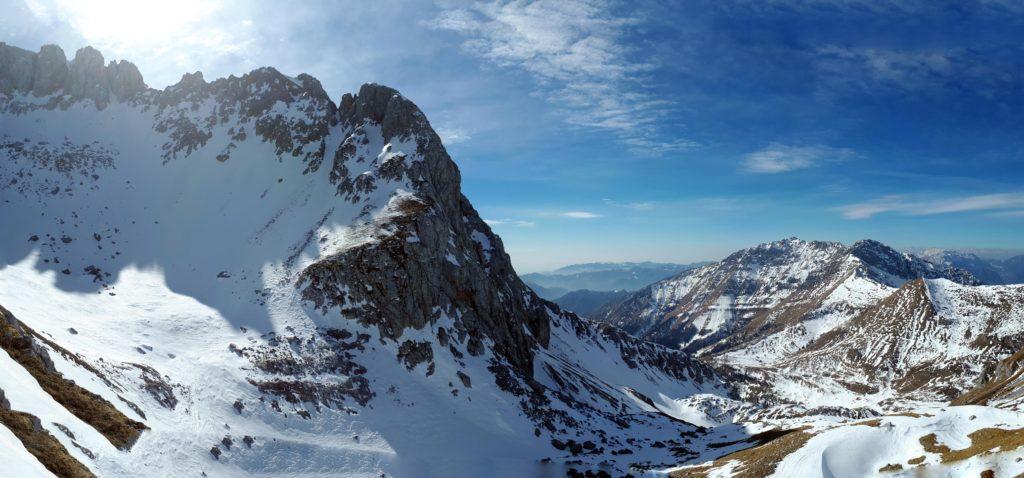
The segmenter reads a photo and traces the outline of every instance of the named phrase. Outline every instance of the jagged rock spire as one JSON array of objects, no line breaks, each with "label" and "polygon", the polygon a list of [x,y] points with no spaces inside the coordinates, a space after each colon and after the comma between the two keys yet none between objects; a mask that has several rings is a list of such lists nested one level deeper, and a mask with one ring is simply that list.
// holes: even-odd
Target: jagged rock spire
[{"label": "jagged rock spire", "polygon": [[134,64],[123,60],[106,64],[102,54],[90,46],[79,49],[71,63],[67,61],[64,51],[58,46],[50,44],[42,46],[38,54],[0,42],[0,93],[11,95],[17,93],[32,94],[38,97],[47,96],[62,91],[74,100],[91,100],[102,109],[112,100],[125,100],[147,89],[141,74]]},{"label": "jagged rock spire", "polygon": [[67,60],[64,51],[57,45],[44,45],[36,56],[35,63],[32,93],[37,96],[47,96],[63,88],[68,80],[69,69]]}]

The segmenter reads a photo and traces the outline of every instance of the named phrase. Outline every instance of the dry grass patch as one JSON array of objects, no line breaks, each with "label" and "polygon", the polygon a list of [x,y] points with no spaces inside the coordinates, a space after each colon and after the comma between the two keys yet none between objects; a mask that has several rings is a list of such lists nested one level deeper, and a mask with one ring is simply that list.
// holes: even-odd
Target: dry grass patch
[{"label": "dry grass patch", "polygon": [[44,467],[55,475],[62,478],[93,478],[94,476],[83,464],[70,455],[66,448],[52,435],[43,428],[39,419],[31,414],[11,410],[9,405],[0,389],[0,424],[7,427],[22,443],[26,450],[36,458]]},{"label": "dry grass patch", "polygon": [[0,347],[31,374],[47,393],[74,415],[100,432],[115,446],[120,449],[128,449],[136,441],[143,430],[148,429],[145,425],[127,417],[106,400],[66,379],[54,369],[47,354],[34,343],[31,329],[17,321],[6,309],[0,308]]},{"label": "dry grass patch", "polygon": [[929,452],[939,454],[942,463],[950,463],[965,460],[978,455],[987,455],[994,449],[998,448],[1000,452],[1012,451],[1024,446],[1024,429],[1013,429],[1009,430],[996,428],[988,428],[975,431],[968,435],[971,441],[971,445],[964,449],[954,450],[945,445],[938,444],[935,433],[921,437],[920,441],[924,449]]},{"label": "dry grass patch", "polygon": [[706,478],[712,470],[724,466],[730,462],[740,462],[734,469],[734,478],[763,478],[771,475],[779,464],[784,458],[805,445],[814,434],[806,432],[810,427],[805,427],[799,429],[779,431],[774,430],[770,432],[773,439],[758,446],[735,452],[715,460],[709,464],[698,467],[675,471],[669,475],[673,478]]}]

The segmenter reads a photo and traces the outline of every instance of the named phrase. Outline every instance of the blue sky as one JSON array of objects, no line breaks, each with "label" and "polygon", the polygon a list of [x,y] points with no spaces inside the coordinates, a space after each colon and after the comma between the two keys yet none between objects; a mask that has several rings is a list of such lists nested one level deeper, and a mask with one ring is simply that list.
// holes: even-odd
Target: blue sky
[{"label": "blue sky", "polygon": [[201,70],[208,79],[271,65],[288,74],[311,73],[337,98],[370,80],[396,87],[424,110],[462,169],[464,192],[500,235],[520,272],[527,272],[587,261],[692,261],[718,258],[738,248],[790,236],[850,242],[869,237],[898,246],[1022,248],[1024,234],[1024,1],[935,2],[805,1],[614,2],[605,0],[534,2],[304,2],[157,2],[143,7],[124,1],[5,0],[0,41],[32,49],[53,41],[69,52],[89,43],[111,59],[128,59],[138,64],[150,87],[162,88],[177,81],[183,72]]}]

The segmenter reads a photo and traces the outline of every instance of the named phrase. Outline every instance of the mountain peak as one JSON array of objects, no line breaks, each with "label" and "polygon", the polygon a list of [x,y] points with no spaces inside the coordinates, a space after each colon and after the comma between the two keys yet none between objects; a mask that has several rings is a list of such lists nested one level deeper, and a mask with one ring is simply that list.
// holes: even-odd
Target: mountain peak
[{"label": "mountain peak", "polygon": [[349,125],[358,125],[365,121],[370,121],[381,126],[383,136],[389,140],[396,137],[402,137],[421,134],[431,130],[428,122],[422,112],[415,104],[404,97],[395,89],[375,83],[367,83],[362,85],[358,93],[354,95],[346,93],[342,98],[339,105],[339,110],[342,123]]},{"label": "mountain peak", "polygon": [[977,285],[982,283],[968,271],[948,265],[935,264],[917,256],[901,252],[876,240],[865,239],[856,242],[850,248],[850,254],[859,259],[870,268],[870,272],[881,282],[897,287],[904,281],[917,278],[933,279],[944,278],[966,285]]}]

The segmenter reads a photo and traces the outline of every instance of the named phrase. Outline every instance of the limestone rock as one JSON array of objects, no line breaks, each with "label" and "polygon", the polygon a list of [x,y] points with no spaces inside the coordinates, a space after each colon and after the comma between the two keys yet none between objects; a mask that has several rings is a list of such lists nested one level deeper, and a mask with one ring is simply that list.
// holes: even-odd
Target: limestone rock
[{"label": "limestone rock", "polygon": [[64,51],[58,46],[52,45],[44,45],[36,56],[32,85],[32,91],[35,96],[46,96],[56,92],[64,87],[68,76],[68,63]]},{"label": "limestone rock", "polygon": [[[298,284],[305,298],[324,311],[339,306],[347,316],[378,327],[383,336],[398,340],[407,328],[419,329],[439,319],[442,313],[457,318],[452,339],[465,344],[471,354],[483,351],[482,341],[490,339],[496,352],[527,377],[532,377],[533,352],[538,346],[547,347],[550,334],[548,304],[535,296],[518,278],[499,238],[495,236],[460,191],[460,173],[421,111],[394,89],[369,83],[356,95],[344,95],[339,110],[342,123],[351,126],[355,135],[368,123],[380,124],[385,142],[415,138],[422,161],[403,163],[388,174],[416,180],[418,191],[415,198],[404,198],[388,206],[398,212],[379,228],[393,232],[366,246],[350,249],[312,264],[302,274]],[[369,288],[340,289],[341,284],[368,284]],[[371,303],[375,306],[353,310],[348,304]],[[436,257],[456,257],[456,263]]]},{"label": "limestone rock", "polygon": [[87,46],[78,50],[70,66],[68,78],[65,86],[66,92],[76,99],[89,99],[94,101],[98,107],[104,107],[108,104],[110,91],[108,79],[106,74],[103,55],[92,47]]},{"label": "limestone rock", "polygon": [[0,92],[10,94],[17,92],[28,92],[31,88],[35,59],[35,54],[27,50],[5,44],[0,42]]},{"label": "limestone rock", "polygon": [[120,100],[125,100],[138,93],[144,91],[146,87],[141,74],[135,65],[125,60],[115,62],[110,62],[106,69],[106,73],[111,95]]}]

